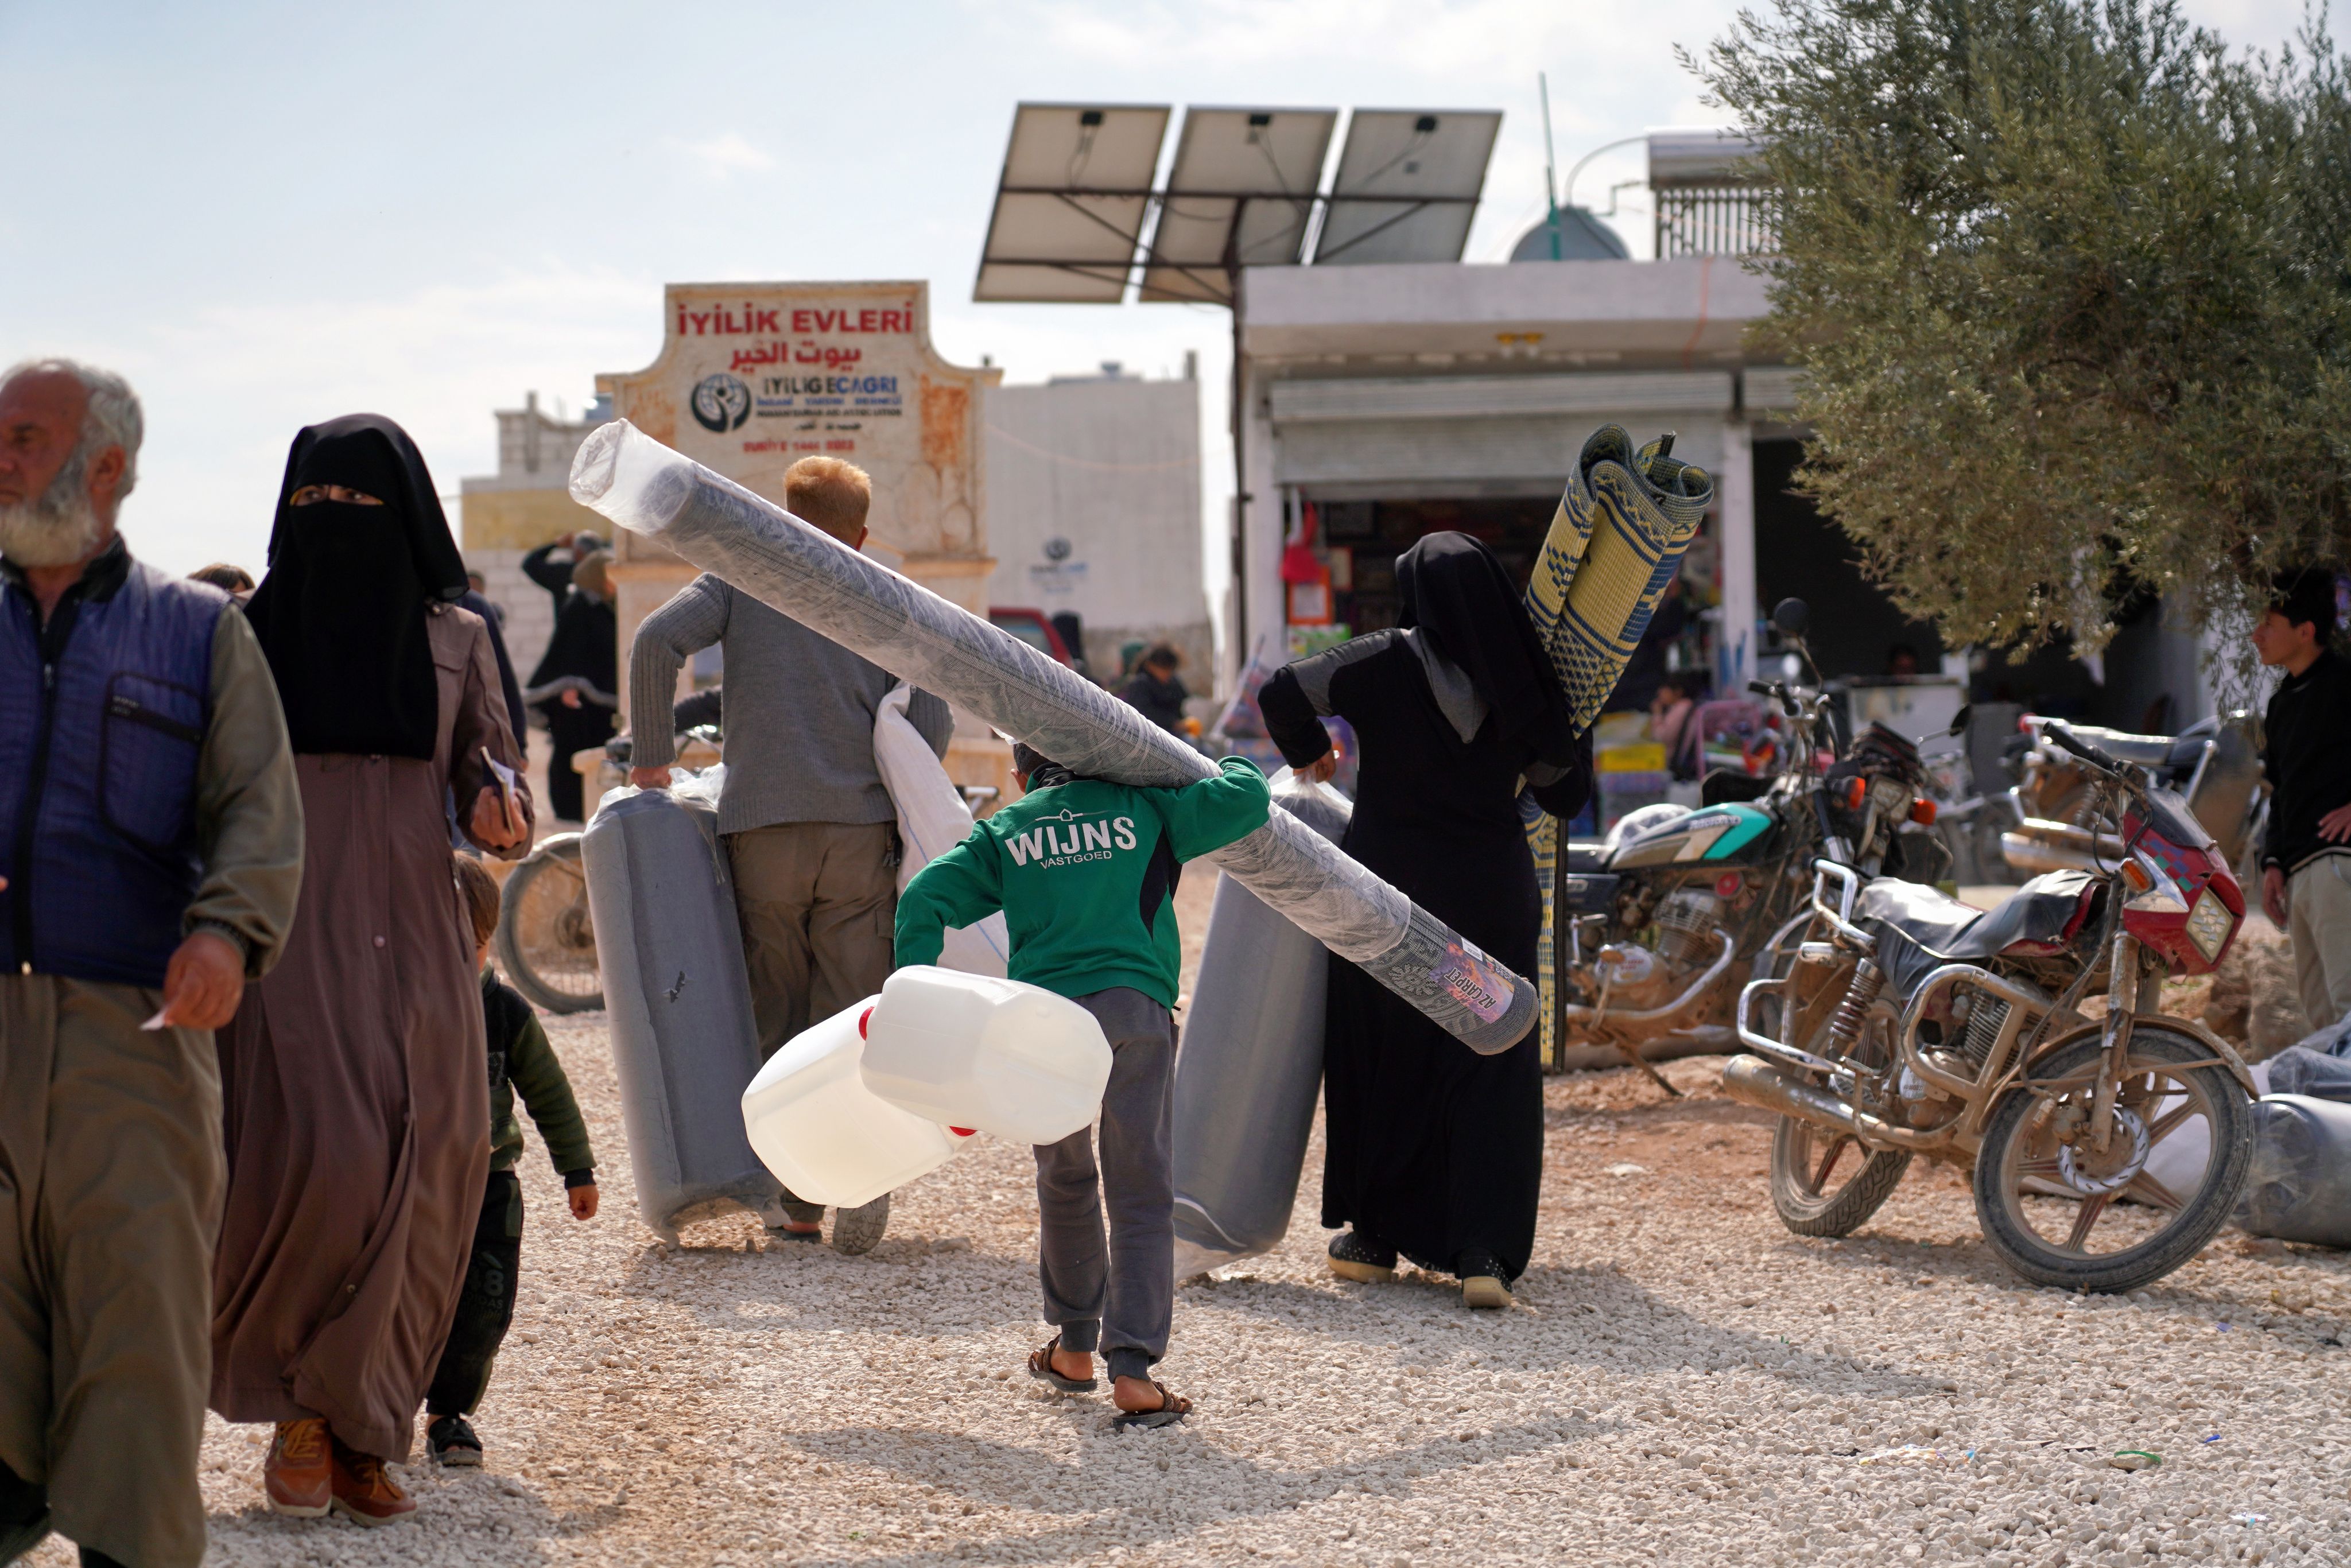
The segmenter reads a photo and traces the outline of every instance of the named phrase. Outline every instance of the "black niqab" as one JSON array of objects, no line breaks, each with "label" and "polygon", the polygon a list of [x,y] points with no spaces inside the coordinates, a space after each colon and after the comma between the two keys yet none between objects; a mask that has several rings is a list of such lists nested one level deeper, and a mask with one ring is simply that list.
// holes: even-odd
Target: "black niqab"
[{"label": "black niqab", "polygon": [[[433,758],[438,733],[437,680],[427,637],[426,614],[431,604],[459,600],[467,590],[465,569],[422,455],[402,427],[381,415],[355,414],[302,429],[293,442],[277,500],[266,576],[246,611],[275,674],[295,752]],[[324,500],[296,508],[289,500],[298,488],[336,484],[376,497],[381,507]]]},{"label": "black niqab", "polygon": [[1504,736],[1522,742],[1544,763],[1569,766],[1576,758],[1574,728],[1552,664],[1544,653],[1521,596],[1501,564],[1483,544],[1461,533],[1447,531],[1426,535],[1397,559],[1395,570],[1401,601],[1398,625],[1419,630],[1444,657],[1461,669],[1491,708]]}]

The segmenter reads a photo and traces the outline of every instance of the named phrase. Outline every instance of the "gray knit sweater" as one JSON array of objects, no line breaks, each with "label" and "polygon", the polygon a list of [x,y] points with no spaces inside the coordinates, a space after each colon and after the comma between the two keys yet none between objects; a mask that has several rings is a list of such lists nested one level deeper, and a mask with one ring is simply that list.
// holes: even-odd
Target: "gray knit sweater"
[{"label": "gray knit sweater", "polygon": [[[630,672],[634,765],[656,766],[674,759],[674,740],[668,721],[680,667],[692,653],[715,643],[723,646],[726,779],[719,803],[718,828],[725,834],[787,822],[871,823],[894,821],[894,808],[875,766],[872,738],[877,706],[897,683],[887,672],[705,572],[641,623],[634,638]],[[946,702],[917,688],[909,705],[909,717],[935,751],[944,757],[953,723]]]}]

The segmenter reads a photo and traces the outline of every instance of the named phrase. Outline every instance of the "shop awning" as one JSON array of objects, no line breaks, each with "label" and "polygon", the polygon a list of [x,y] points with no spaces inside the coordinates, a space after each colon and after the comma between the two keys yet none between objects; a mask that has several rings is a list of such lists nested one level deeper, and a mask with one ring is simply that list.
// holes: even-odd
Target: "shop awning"
[{"label": "shop awning", "polygon": [[1685,421],[1719,422],[1733,410],[1737,392],[1729,371],[1282,380],[1268,388],[1277,482],[1341,493],[1374,486],[1396,494],[1559,488],[1584,439],[1596,425],[1613,421],[1644,431]]}]

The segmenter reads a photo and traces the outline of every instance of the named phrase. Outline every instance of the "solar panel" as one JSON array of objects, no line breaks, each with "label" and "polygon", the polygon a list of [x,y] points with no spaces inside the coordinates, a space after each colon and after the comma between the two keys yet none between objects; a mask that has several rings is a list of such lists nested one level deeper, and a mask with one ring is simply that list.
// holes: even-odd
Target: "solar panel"
[{"label": "solar panel", "polygon": [[1337,115],[1334,110],[1194,109],[1188,110],[1148,254],[1139,298],[1144,301],[1226,300],[1228,245],[1239,265],[1293,265],[1300,260]]},{"label": "solar panel", "polygon": [[1167,106],[1019,104],[973,297],[978,301],[1118,302],[1123,297],[1147,214],[1155,172],[1171,110]]},{"label": "solar panel", "polygon": [[1352,117],[1313,260],[1324,264],[1457,261],[1461,256],[1501,117],[1499,111],[1358,110]]}]

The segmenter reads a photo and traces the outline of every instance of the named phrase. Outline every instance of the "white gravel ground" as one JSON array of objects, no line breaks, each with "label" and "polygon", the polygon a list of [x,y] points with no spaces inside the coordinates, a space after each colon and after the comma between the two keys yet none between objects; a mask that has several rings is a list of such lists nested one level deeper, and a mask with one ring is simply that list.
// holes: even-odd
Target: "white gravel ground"
[{"label": "white gravel ground", "polygon": [[[1764,1120],[1711,1092],[1719,1061],[1670,1068],[1693,1098],[1672,1104],[1625,1071],[1552,1082],[1543,1227],[1515,1311],[1474,1315],[1435,1279],[1364,1288],[1329,1276],[1313,1213],[1317,1146],[1297,1228],[1281,1251],[1180,1291],[1165,1379],[1199,1404],[1182,1428],[1115,1435],[1104,1399],[1055,1396],[1020,1371],[1038,1343],[1029,1155],[988,1140],[900,1196],[889,1239],[864,1260],[812,1249],[758,1252],[747,1217],[700,1227],[667,1251],[636,1226],[601,1015],[549,1021],[590,1117],[608,1179],[605,1215],[574,1225],[535,1140],[527,1156],[523,1308],[477,1424],[489,1453],[482,1472],[402,1471],[423,1503],[414,1523],[385,1530],[273,1519],[258,1503],[265,1429],[211,1425],[204,1475],[216,1563],[945,1563],[968,1562],[1431,1563],[2351,1563],[2351,1385],[2341,1340],[2351,1309],[2346,1258],[2231,1237],[2142,1298],[2083,1300],[2019,1286],[1982,1249],[1961,1180],[1921,1165],[1875,1222],[1846,1243],[1807,1242],[1782,1230],[1763,1194]],[[2126,1472],[2108,1460],[2124,1448],[2160,1454],[2161,1467]],[[49,1568],[72,1561],[56,1539],[30,1560]]]}]

